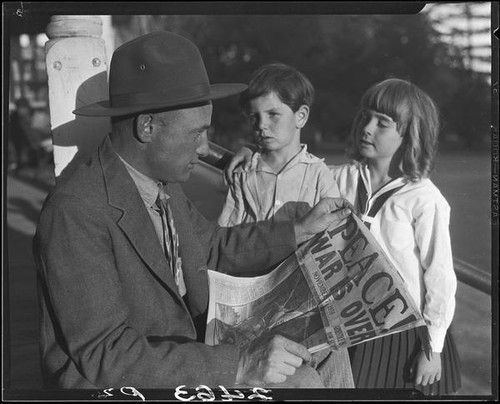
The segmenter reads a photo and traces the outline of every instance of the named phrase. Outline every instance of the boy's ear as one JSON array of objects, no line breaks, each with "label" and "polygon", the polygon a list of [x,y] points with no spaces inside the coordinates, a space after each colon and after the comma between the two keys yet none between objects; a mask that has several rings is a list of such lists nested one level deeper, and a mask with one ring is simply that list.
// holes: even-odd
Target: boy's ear
[{"label": "boy's ear", "polygon": [[307,105],[303,105],[299,107],[299,108],[295,113],[296,122],[296,126],[300,129],[304,127],[307,122],[309,115],[309,108]]},{"label": "boy's ear", "polygon": [[153,135],[153,131],[154,127],[153,122],[153,116],[150,114],[141,114],[136,117],[135,122],[135,134],[137,139],[142,143],[148,143],[152,141]]}]

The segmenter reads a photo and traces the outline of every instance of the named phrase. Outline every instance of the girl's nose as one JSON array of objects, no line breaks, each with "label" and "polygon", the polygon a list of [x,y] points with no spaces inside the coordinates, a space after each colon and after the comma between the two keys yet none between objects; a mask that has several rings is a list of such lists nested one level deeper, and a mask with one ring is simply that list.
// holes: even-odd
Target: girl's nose
[{"label": "girl's nose", "polygon": [[364,133],[369,135],[373,134],[374,130],[376,126],[376,119],[372,117],[366,119],[365,124],[363,130]]}]

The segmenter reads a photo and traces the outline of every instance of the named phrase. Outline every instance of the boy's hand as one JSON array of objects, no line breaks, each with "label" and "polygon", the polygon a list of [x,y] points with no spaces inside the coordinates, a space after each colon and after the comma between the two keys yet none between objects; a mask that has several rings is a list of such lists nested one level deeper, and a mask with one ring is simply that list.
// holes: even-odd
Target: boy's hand
[{"label": "boy's hand", "polygon": [[243,146],[234,156],[224,170],[223,176],[225,184],[230,186],[232,183],[232,175],[234,170],[240,165],[243,167],[244,171],[246,171],[252,168],[253,154],[254,153],[249,147]]}]

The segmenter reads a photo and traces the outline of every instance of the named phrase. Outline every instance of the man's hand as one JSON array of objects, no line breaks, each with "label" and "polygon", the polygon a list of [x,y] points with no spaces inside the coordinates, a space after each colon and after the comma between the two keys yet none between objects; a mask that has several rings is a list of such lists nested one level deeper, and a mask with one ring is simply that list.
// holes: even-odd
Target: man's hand
[{"label": "man's hand", "polygon": [[234,170],[240,165],[242,166],[245,171],[249,170],[252,166],[252,159],[254,152],[250,148],[243,146],[234,156],[224,170],[224,180],[226,184],[231,185],[232,183],[232,175]]},{"label": "man's hand", "polygon": [[309,362],[312,356],[308,350],[302,345],[276,334],[272,339],[254,346],[252,346],[241,352],[236,380],[236,384],[251,386],[267,386],[273,384],[285,382],[288,376],[294,375],[297,369],[301,367],[304,362]]},{"label": "man's hand", "polygon": [[318,233],[319,233],[327,229],[332,223],[341,221],[350,215],[354,209],[348,201],[342,198],[324,198],[319,202],[305,215],[295,223],[294,227],[296,240],[297,244],[300,244],[308,240]]},{"label": "man's hand", "polygon": [[437,381],[441,380],[441,357],[440,353],[435,352],[431,352],[428,359],[424,351],[420,351],[417,356],[412,366],[412,375],[414,375],[414,381],[415,385],[420,385],[424,386],[432,384]]}]

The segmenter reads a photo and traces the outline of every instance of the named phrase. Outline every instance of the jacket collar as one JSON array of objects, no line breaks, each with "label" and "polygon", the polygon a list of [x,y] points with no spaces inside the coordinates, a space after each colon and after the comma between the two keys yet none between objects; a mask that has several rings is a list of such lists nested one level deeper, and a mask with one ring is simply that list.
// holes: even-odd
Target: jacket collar
[{"label": "jacket collar", "polygon": [[113,149],[110,139],[106,137],[98,150],[98,156],[101,164],[105,186],[107,192],[108,204],[119,212],[115,218],[117,224],[122,230],[139,255],[156,276],[173,291],[178,298],[182,301],[172,274],[169,268],[163,251],[159,243],[154,241],[158,239],[143,201],[135,184],[123,163]]},{"label": "jacket collar", "polygon": [[355,162],[359,168],[360,175],[363,182],[368,193],[368,197],[376,196],[380,194],[384,193],[390,190],[401,186],[407,183],[407,181],[403,176],[395,178],[384,185],[374,193],[372,195],[372,189],[371,184],[369,167],[364,163]]}]

